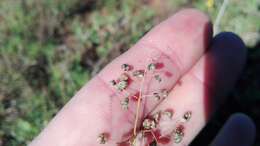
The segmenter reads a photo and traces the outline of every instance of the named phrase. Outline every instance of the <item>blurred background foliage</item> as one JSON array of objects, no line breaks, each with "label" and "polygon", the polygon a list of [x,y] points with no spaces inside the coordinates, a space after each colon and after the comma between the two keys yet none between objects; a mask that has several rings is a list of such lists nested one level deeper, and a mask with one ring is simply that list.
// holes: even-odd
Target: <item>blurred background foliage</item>
[{"label": "blurred background foliage", "polygon": [[[158,0],[125,0],[123,1],[113,0],[2,0],[0,2],[0,146],[23,146],[29,143],[40,131],[65,103],[69,100],[71,96],[106,64],[114,58],[124,52],[149,30],[153,26],[169,16],[179,9],[187,7],[195,7],[209,14],[214,22],[221,6],[222,0],[209,1],[201,0],[166,0],[162,1]],[[230,0],[224,14],[221,18],[219,30],[224,31],[231,31],[240,35],[243,39],[248,47],[248,64],[236,88],[232,93],[227,103],[211,123],[212,127],[205,135],[201,134],[195,141],[193,145],[206,145],[230,114],[237,111],[244,112],[250,115],[256,122],[260,123],[260,112],[259,108],[260,102],[260,49],[259,45],[260,17],[260,5],[258,0]],[[260,144],[259,135],[255,145]]]}]

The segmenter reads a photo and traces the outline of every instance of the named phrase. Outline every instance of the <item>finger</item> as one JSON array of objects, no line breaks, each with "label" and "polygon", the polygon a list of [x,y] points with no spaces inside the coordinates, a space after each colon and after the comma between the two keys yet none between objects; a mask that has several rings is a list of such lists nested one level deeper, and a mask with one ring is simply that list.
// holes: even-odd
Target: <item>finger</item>
[{"label": "finger", "polygon": [[212,146],[252,146],[254,142],[256,130],[254,122],[251,119],[251,118],[244,114],[238,113],[233,115],[232,115],[225,124],[216,137],[213,141],[211,145]]},{"label": "finger", "polygon": [[[205,51],[211,37],[211,26],[208,17],[202,13],[192,9],[179,12],[153,29],[133,47],[127,52],[116,59],[105,68],[98,76],[105,84],[118,77],[122,74],[121,65],[125,63],[130,64],[133,68],[133,70],[144,70],[150,62],[154,62],[159,63],[161,67],[159,70],[158,74],[160,74],[163,81],[159,83],[152,79],[155,73],[148,74],[145,78],[145,81],[132,78],[133,82],[129,86],[127,92],[132,95],[139,95],[141,89],[144,95],[150,95],[153,91],[157,91],[163,89],[171,90],[180,76],[193,66]],[[111,126],[116,128],[119,123],[124,122],[124,127],[117,128],[117,131],[115,137],[120,137],[124,133],[132,131],[136,114],[137,103],[130,102],[128,112],[122,111],[120,105],[121,100],[118,100],[118,95],[116,95],[117,97],[112,99],[112,111],[116,111],[115,115],[111,114],[112,120]],[[139,114],[139,119],[156,106],[159,102],[152,99],[142,102],[141,114]],[[122,101],[124,97],[119,97]],[[115,89],[113,92],[117,92]],[[121,94],[120,96],[126,96]]]},{"label": "finger", "polygon": [[[40,136],[33,141],[31,146],[50,145],[48,146],[57,145],[69,146],[74,145],[95,145],[99,144],[96,140],[99,134],[104,132],[109,135],[108,145],[113,145],[122,139],[122,135],[127,135],[127,133],[133,129],[133,122],[135,115],[133,112],[136,106],[135,104],[129,105],[129,111],[123,111],[121,107],[118,92],[106,84],[119,77],[123,72],[120,68],[121,64],[127,63],[133,66],[134,70],[146,68],[147,65],[144,60],[160,60],[160,67],[167,71],[167,81],[166,79],[159,85],[150,83],[150,90],[165,88],[170,90],[178,78],[190,68],[200,57],[206,49],[208,42],[211,36],[211,29],[208,17],[203,14],[202,13],[192,9],[188,9],[180,12],[163,22],[153,29],[128,51],[116,59],[101,71],[98,76],[93,79],[75,95],[71,101],[65,106],[40,135]],[[131,94],[138,92],[134,89],[139,87],[140,81],[133,79],[132,83],[127,82],[127,90],[132,88]]]},{"label": "finger", "polygon": [[173,139],[171,144],[175,142],[181,145],[188,145],[205,125],[208,119],[212,114],[217,106],[221,101],[222,97],[224,97],[234,84],[240,73],[245,62],[245,47],[241,39],[231,33],[222,33],[214,38],[210,49],[189,72],[180,79],[181,83],[174,88],[166,99],[157,108],[153,113],[154,114],[160,112],[162,116],[165,110],[174,112],[173,118],[163,118],[158,124],[158,128],[160,131],[160,135],[166,135]]}]

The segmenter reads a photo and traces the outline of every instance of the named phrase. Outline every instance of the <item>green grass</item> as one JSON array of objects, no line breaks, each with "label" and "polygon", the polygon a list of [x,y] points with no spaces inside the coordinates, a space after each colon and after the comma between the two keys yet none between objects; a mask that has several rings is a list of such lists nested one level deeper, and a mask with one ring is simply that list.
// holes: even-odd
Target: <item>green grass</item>
[{"label": "green grass", "polygon": [[[66,102],[70,99],[77,90],[90,79],[92,75],[112,59],[130,47],[150,29],[161,20],[172,14],[172,12],[183,7],[188,4],[207,12],[214,21],[221,5],[221,1],[217,1],[212,8],[208,8],[204,0],[194,0],[192,3],[187,1],[164,1],[168,4],[158,6],[154,4],[129,0],[120,1],[112,0],[102,0],[98,2],[91,0],[82,1],[78,0],[73,1],[69,0],[2,0],[0,3],[0,145],[9,146],[21,146],[25,145],[31,141]],[[259,48],[254,47],[259,39],[259,30],[260,26],[257,0],[245,1],[231,0],[220,23],[220,29],[223,31],[231,31],[240,35],[249,47],[250,59],[260,58]],[[242,92],[235,90],[241,95],[248,97],[246,100],[249,105],[253,102],[260,101],[257,86],[250,82],[251,78],[257,78],[254,73],[256,70],[256,66],[250,66],[246,73],[245,77],[251,87]],[[242,97],[239,101],[243,102],[245,101]],[[252,114],[256,117],[260,115]]]}]

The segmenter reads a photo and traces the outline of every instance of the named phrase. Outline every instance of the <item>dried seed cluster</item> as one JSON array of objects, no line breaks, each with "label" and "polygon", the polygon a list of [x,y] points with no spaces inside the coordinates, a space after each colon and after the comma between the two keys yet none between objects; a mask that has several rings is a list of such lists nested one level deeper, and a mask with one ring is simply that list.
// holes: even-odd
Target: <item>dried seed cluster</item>
[{"label": "dried seed cluster", "polygon": [[[172,121],[174,113],[173,110],[167,110],[163,111],[160,111],[156,113],[150,117],[145,118],[142,122],[141,128],[141,133],[139,132],[137,133],[135,129],[134,136],[129,139],[128,144],[133,145],[135,146],[138,142],[138,139],[143,139],[145,135],[144,135],[143,131],[150,132],[154,135],[154,130],[158,130],[156,128],[161,126],[160,121],[164,120],[168,120]],[[113,87],[119,91],[123,91],[124,90],[127,92],[126,90],[132,80],[131,77],[138,78],[136,79],[141,79],[145,77],[146,71],[144,70],[133,70],[132,72],[133,67],[131,65],[127,64],[122,64],[120,68],[124,71],[123,72],[117,79],[110,82]],[[177,125],[175,129],[169,133],[169,137],[173,136],[172,137],[175,143],[180,143],[183,139],[184,135],[184,126],[183,124],[191,119],[192,113],[191,111],[186,111],[188,112],[185,112],[180,120],[180,123],[177,122]],[[152,97],[158,101],[167,97],[169,93],[169,91],[165,89],[160,90],[160,91],[152,93]],[[128,111],[131,94],[126,96],[123,96],[122,100],[120,102],[121,108]],[[109,138],[107,133],[101,133],[98,137],[98,142],[101,144],[105,144],[108,140]],[[147,65],[147,70],[152,72],[150,73],[155,73],[154,71],[158,68],[156,63],[151,63]],[[158,74],[154,75],[152,75],[153,78],[160,83],[162,80],[161,76]],[[155,136],[153,142],[149,144],[156,146],[158,141]]]}]

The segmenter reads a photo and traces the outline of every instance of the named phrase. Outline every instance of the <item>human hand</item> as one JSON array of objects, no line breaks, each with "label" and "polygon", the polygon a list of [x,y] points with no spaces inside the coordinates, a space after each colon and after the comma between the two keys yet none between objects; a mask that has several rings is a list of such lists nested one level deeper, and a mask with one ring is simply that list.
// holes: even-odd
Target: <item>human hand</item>
[{"label": "human hand", "polygon": [[[224,100],[224,98],[234,85],[244,65],[246,56],[246,49],[241,39],[232,33],[222,33],[213,38],[212,37],[211,23],[208,17],[199,11],[192,9],[187,9],[179,12],[157,26],[148,33],[134,46],[128,51],[117,58],[104,68],[101,72],[85,85],[57,115],[34,141],[29,146],[96,146],[100,145],[113,146],[130,146],[130,144],[135,144],[135,146],[147,146],[152,143],[157,143],[158,146],[181,145],[188,145],[206,124],[216,109]],[[254,130],[250,129],[247,133],[233,133],[239,135],[245,135],[236,141],[245,141],[249,146],[253,141],[247,136],[254,137]],[[212,145],[217,144],[224,138],[216,138]]]}]

